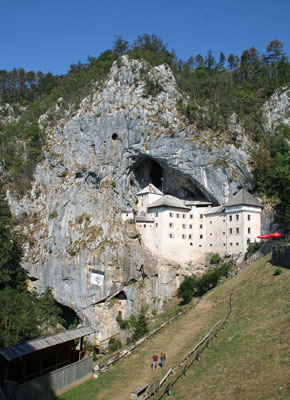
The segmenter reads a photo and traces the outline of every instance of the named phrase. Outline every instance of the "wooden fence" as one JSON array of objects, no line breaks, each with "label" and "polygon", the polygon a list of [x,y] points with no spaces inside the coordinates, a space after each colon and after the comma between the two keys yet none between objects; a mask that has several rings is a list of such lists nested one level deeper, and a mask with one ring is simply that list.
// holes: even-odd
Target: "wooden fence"
[{"label": "wooden fence", "polygon": [[182,360],[177,363],[174,367],[169,369],[165,375],[160,381],[156,381],[150,385],[148,385],[146,390],[143,390],[141,395],[138,396],[137,390],[131,393],[131,399],[135,399],[138,398],[143,400],[147,400],[156,395],[158,399],[162,399],[165,394],[170,394],[170,390],[177,380],[183,375],[187,376],[187,371],[194,362],[195,360],[199,360],[201,352],[207,347],[210,347],[210,343],[213,338],[218,336],[218,333],[228,322],[232,312],[232,294],[231,292],[229,303],[229,311],[225,319],[217,322],[212,328],[203,338],[189,353],[184,356]]},{"label": "wooden fence", "polygon": [[142,344],[150,339],[154,335],[158,333],[161,329],[170,324],[176,319],[187,312],[193,308],[199,303],[200,299],[199,299],[195,302],[194,302],[178,312],[177,312],[175,316],[164,322],[157,328],[153,331],[143,337],[135,342],[115,353],[108,359],[104,360],[100,360],[93,368],[95,376],[100,374],[104,372],[111,366],[128,356]]}]

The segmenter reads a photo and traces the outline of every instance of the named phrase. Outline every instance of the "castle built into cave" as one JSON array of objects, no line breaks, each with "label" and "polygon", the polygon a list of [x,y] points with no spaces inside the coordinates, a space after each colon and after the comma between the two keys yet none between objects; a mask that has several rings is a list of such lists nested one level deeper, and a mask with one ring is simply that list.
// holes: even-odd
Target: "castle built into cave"
[{"label": "castle built into cave", "polygon": [[[255,241],[257,237],[261,232],[261,217],[262,207],[259,201],[243,188],[225,204],[213,207],[211,202],[206,200],[183,200],[171,195],[165,194],[154,185],[150,184],[137,193],[137,214],[135,218],[137,228],[141,235],[143,243],[156,255],[178,262],[189,262],[201,258],[210,253],[218,253],[222,256],[246,252],[249,244]],[[124,220],[132,218],[134,214],[128,213],[122,215]]]}]

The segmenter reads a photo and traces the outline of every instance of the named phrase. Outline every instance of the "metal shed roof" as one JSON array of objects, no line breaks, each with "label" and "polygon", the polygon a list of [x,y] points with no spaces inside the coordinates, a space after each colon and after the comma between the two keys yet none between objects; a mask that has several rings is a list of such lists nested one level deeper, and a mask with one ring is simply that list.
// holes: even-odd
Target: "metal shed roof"
[{"label": "metal shed roof", "polygon": [[29,354],[50,347],[63,343],[76,339],[80,338],[87,335],[92,334],[95,332],[91,327],[83,327],[68,331],[65,331],[52,335],[43,338],[39,338],[17,345],[7,348],[0,348],[0,354],[4,357],[9,361]]}]

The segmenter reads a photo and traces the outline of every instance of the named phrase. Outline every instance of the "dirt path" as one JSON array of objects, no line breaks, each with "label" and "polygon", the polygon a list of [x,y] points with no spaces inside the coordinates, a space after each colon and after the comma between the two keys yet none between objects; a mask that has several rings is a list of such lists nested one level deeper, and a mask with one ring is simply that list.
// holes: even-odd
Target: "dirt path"
[{"label": "dirt path", "polygon": [[[200,333],[201,328],[204,328],[207,324],[209,311],[212,307],[211,303],[202,303],[198,304],[195,308],[176,320],[171,324],[153,337],[149,342],[144,345],[137,351],[111,369],[121,369],[121,373],[119,379],[114,379],[114,383],[109,389],[98,391],[97,400],[128,400],[130,397],[130,392],[143,384],[150,384],[164,375],[168,369],[177,363],[196,343],[193,338]],[[159,367],[153,371],[151,367],[153,353],[156,352],[160,356],[160,351],[165,351],[167,358],[164,370]]]}]

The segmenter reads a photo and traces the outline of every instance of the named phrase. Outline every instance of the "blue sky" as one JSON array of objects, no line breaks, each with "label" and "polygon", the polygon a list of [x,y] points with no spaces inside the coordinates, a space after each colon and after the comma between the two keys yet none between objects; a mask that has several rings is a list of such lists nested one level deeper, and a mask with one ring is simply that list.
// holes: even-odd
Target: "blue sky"
[{"label": "blue sky", "polygon": [[16,67],[22,67],[26,70],[39,70],[56,74],[66,73],[70,65],[79,61],[85,62],[88,55],[97,57],[101,52],[111,47],[116,35],[120,35],[131,43],[140,35],[146,33],[160,35],[170,50],[174,48],[178,57],[184,60],[199,53],[205,56],[209,49],[213,50],[216,58],[222,50],[227,57],[231,52],[240,56],[243,50],[253,46],[263,53],[267,44],[272,40],[277,39],[284,43],[284,49],[290,57],[290,0],[197,0],[112,0],[108,1],[90,0],[52,0],[48,1],[38,0],[1,0],[0,17],[0,69],[10,70]]}]

